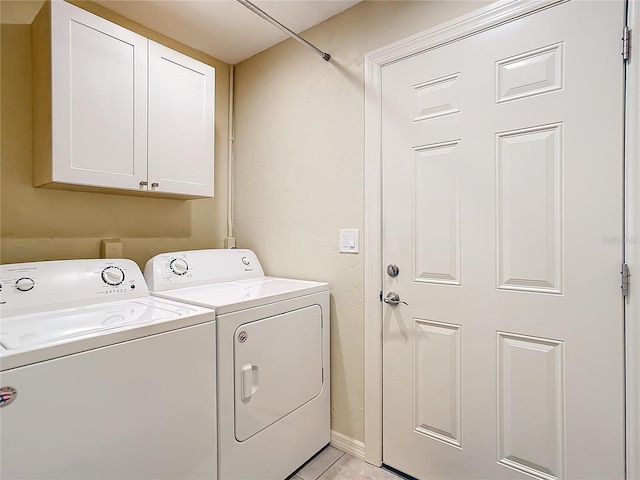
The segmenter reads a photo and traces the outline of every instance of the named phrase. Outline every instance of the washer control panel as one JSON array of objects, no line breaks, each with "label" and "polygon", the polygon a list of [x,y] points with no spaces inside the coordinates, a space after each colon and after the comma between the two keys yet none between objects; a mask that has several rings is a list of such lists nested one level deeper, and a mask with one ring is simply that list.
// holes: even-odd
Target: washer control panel
[{"label": "washer control panel", "polygon": [[150,291],[161,291],[231,281],[264,277],[264,272],[254,252],[246,249],[206,249],[198,250],[166,253],[157,255],[148,261],[144,270],[144,276]]},{"label": "washer control panel", "polygon": [[0,316],[20,315],[56,309],[73,307],[118,300],[125,300],[148,296],[148,290],[140,269],[133,261],[124,259],[94,259],[89,260],[72,260],[24,263],[0,265]]}]

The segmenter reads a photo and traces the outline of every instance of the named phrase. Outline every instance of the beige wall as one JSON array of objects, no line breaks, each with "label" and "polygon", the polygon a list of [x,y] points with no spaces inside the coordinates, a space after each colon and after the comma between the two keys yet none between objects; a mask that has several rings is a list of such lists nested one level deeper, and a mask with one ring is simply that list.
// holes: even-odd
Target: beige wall
[{"label": "beige wall", "polygon": [[[222,247],[226,233],[229,65],[174,41],[89,2],[72,2],[156,41],[216,67],[215,160],[215,195],[214,199],[176,200],[32,188],[31,41],[29,24],[1,24],[1,58],[0,197],[0,262],[5,263],[74,258],[94,258],[99,256],[100,238],[120,238],[123,242],[123,255],[134,260],[142,267],[151,256],[163,251]],[[31,21],[35,2],[13,2],[2,0],[0,14],[5,21]]]},{"label": "beige wall", "polygon": [[[332,428],[358,441],[364,439],[363,414],[363,255],[337,254],[338,228],[363,228],[364,114],[363,54],[477,8],[486,2],[366,1],[304,33],[308,39],[333,55],[329,64],[291,39],[238,65],[236,76],[236,126],[235,230],[239,246],[255,249],[269,274],[330,281],[332,288]],[[115,237],[123,239],[125,255],[141,264],[157,252],[182,249],[221,247],[226,233],[226,183],[228,66],[92,4],[82,2],[82,6],[153,39],[216,66],[215,199],[182,201],[32,188],[31,64],[29,24],[2,25],[1,39],[0,258],[1,263],[98,256],[100,239]],[[20,3],[1,1],[2,10]]]},{"label": "beige wall", "polygon": [[269,274],[323,280],[331,283],[332,429],[360,442],[364,439],[363,280],[363,253],[357,254],[338,254],[338,229],[363,228],[364,150],[364,92],[363,57],[365,53],[429,28],[482,6],[487,2],[442,1],[366,1],[304,33],[306,39],[333,55],[329,64],[293,40],[288,40],[238,65],[236,72],[236,105],[235,228],[239,245],[256,250]]}]

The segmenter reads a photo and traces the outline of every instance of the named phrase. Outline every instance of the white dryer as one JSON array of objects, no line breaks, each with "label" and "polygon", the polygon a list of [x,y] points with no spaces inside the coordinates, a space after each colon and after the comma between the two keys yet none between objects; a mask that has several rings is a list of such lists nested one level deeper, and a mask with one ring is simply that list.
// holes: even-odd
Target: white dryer
[{"label": "white dryer", "polygon": [[167,479],[216,479],[215,313],[209,309],[151,297],[139,268],[132,260],[73,260],[0,265],[0,476],[3,480],[28,479]]},{"label": "white dryer", "polygon": [[216,313],[218,368],[218,470],[220,480],[283,480],[330,442],[329,305],[329,287],[328,283],[266,277],[256,255],[251,250],[231,249],[216,249],[165,253],[152,258],[145,267],[145,277],[153,295],[214,309]]}]

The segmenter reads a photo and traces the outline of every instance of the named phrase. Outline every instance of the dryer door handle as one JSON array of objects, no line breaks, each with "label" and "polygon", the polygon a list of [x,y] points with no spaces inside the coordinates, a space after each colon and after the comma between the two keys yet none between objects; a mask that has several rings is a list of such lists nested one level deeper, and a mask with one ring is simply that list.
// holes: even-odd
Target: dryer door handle
[{"label": "dryer door handle", "polygon": [[258,367],[256,365],[246,364],[241,369],[241,398],[243,402],[249,401],[253,395],[257,392],[259,383]]}]

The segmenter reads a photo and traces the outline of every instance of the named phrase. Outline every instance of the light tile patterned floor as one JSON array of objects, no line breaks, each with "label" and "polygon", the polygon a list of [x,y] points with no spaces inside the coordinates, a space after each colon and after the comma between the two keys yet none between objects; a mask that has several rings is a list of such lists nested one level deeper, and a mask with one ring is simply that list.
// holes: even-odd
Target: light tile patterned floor
[{"label": "light tile patterned floor", "polygon": [[384,469],[378,468],[366,463],[331,446],[327,446],[319,455],[306,465],[294,476],[289,480],[357,480],[361,479],[374,480],[401,480],[399,477]]}]

